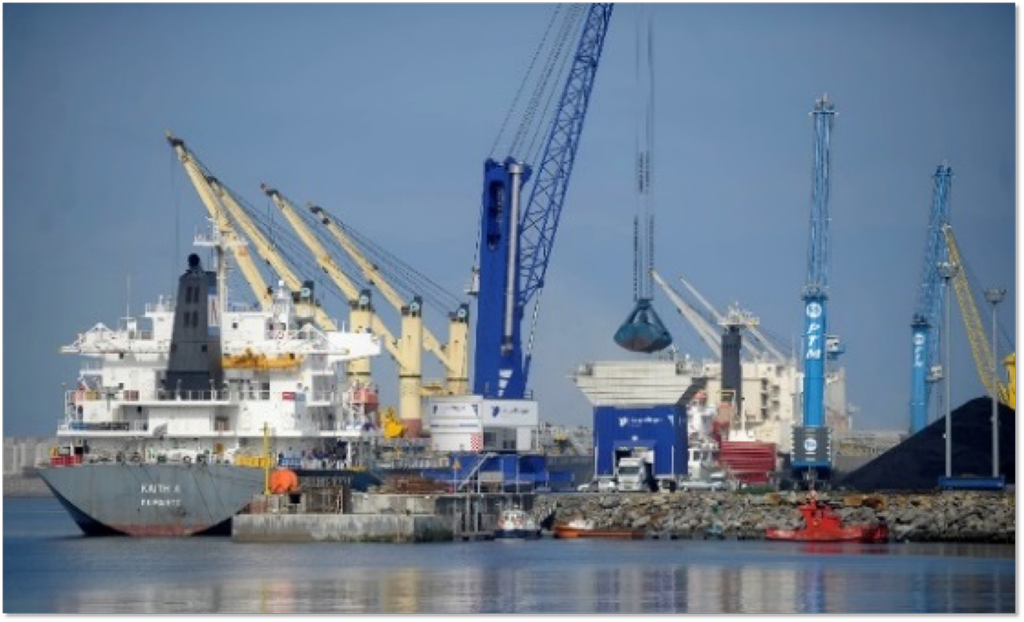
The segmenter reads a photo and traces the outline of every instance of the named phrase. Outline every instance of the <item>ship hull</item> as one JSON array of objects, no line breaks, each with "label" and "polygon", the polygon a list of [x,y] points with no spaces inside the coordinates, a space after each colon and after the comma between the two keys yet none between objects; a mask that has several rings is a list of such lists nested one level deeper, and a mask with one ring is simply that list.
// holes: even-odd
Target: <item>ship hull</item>
[{"label": "ship hull", "polygon": [[798,507],[805,521],[805,527],[794,530],[770,528],[766,530],[766,538],[772,540],[811,542],[849,542],[886,543],[889,537],[888,528],[885,524],[858,526],[842,526],[840,517],[830,506],[819,503],[815,498]]},{"label": "ship hull", "polygon": [[252,497],[264,489],[264,472],[259,469],[232,465],[184,464],[98,464],[42,469],[40,476],[86,535],[177,536],[230,533],[230,519],[245,507]]},{"label": "ship hull", "polygon": [[541,534],[539,529],[496,529],[494,533],[495,539],[539,539]]},{"label": "ship hull", "polygon": [[553,532],[554,537],[560,539],[594,538],[603,539],[624,539],[631,540],[644,539],[646,535],[645,531],[634,529],[605,529],[583,528],[576,528],[563,525],[555,525]]},{"label": "ship hull", "polygon": [[822,530],[800,529],[802,530],[770,529],[766,530],[766,538],[770,540],[808,542],[848,542],[881,543],[888,542],[888,530],[881,527],[847,527],[836,529]]}]

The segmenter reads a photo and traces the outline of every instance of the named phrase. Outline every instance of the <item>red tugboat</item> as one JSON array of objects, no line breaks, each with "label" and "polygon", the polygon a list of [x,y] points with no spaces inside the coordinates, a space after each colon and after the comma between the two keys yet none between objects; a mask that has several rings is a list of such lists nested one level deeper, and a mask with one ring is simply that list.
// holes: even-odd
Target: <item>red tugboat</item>
[{"label": "red tugboat", "polygon": [[888,542],[889,536],[888,528],[884,523],[876,526],[842,526],[840,517],[829,506],[819,503],[813,495],[799,508],[806,525],[801,529],[792,530],[770,528],[765,531],[768,540],[783,540],[805,542],[850,542],[883,543]]}]

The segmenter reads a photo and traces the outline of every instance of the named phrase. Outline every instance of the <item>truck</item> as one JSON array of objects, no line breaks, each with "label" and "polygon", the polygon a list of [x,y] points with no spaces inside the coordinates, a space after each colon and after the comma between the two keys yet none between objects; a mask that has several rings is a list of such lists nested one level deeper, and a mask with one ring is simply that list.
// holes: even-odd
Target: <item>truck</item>
[{"label": "truck", "polygon": [[617,487],[619,491],[632,492],[651,491],[653,482],[651,471],[651,464],[641,456],[629,456],[621,458],[618,462],[616,470]]},{"label": "truck", "polygon": [[654,490],[656,483],[652,474],[652,466],[649,454],[622,452],[615,461],[613,474],[600,476],[594,481],[579,488],[580,491],[614,492],[641,492]]}]

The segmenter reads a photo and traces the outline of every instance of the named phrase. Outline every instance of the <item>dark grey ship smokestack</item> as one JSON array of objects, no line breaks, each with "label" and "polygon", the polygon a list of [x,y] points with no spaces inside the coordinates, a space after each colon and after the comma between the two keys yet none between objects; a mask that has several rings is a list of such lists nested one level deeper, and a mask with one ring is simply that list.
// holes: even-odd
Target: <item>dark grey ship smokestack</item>
[{"label": "dark grey ship smokestack", "polygon": [[721,387],[723,392],[732,391],[735,397],[736,413],[740,414],[742,410],[742,370],[740,356],[742,341],[739,325],[728,325],[722,336],[722,374]]},{"label": "dark grey ship smokestack", "polygon": [[203,392],[219,389],[223,381],[220,339],[220,323],[216,273],[203,270],[199,256],[191,253],[188,258],[188,269],[179,279],[175,312],[168,367],[164,384],[166,390],[176,395],[179,391],[182,398],[191,397],[198,399]]}]

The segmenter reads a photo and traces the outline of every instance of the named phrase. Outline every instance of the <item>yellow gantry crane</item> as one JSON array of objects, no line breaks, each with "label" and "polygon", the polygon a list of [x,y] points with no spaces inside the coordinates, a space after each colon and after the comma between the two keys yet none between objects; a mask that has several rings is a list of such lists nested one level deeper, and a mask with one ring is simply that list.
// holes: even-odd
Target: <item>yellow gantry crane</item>
[{"label": "yellow gantry crane", "polygon": [[949,260],[952,267],[952,280],[960,308],[975,364],[982,383],[990,395],[996,396],[999,401],[1011,408],[1015,408],[1015,354],[1011,353],[1003,362],[1007,369],[1008,379],[1006,385],[1000,382],[992,365],[994,359],[971,292],[960,253],[952,232],[952,227],[947,224],[943,229],[949,253]]},{"label": "yellow gantry crane", "polygon": [[[264,185],[260,187],[275,203],[305,245],[309,248],[318,264],[349,299],[352,309],[351,322],[353,330],[360,331],[368,329],[381,337],[385,347],[397,363],[399,370],[399,414],[410,436],[417,437],[422,427],[422,360],[423,338],[422,305],[418,298],[400,307],[401,319],[401,335],[397,341],[375,312],[369,290],[358,289],[301,219],[292,206],[279,192]],[[369,360],[364,367],[353,368],[350,364],[349,373],[354,380],[370,381]]]}]

